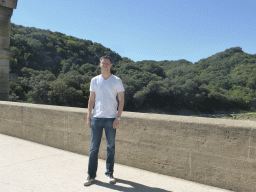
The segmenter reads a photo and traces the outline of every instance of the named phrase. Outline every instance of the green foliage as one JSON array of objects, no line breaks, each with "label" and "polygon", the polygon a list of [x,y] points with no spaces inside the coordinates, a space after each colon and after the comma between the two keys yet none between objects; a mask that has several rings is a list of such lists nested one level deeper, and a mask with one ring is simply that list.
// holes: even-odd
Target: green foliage
[{"label": "green foliage", "polygon": [[10,62],[10,73],[18,73],[18,82],[10,82],[10,100],[15,101],[79,107],[87,107],[90,90],[89,92],[91,78],[100,74],[101,70],[99,66],[99,58],[103,55],[107,54],[111,56],[113,66],[110,72],[121,78],[123,82],[125,90],[125,103],[124,110],[133,111],[142,111],[145,109],[161,109],[167,112],[171,112],[186,108],[194,111],[209,112],[216,110],[227,110],[235,108],[248,110],[256,108],[256,55],[244,53],[240,47],[235,47],[231,48],[207,58],[202,59],[194,64],[183,59],[175,61],[157,61],[147,60],[135,62],[126,57],[123,57],[98,43],[94,43],[89,40],[83,40],[57,32],[52,32],[48,30],[43,30],[12,24],[11,37],[11,49],[13,56]]},{"label": "green foliage", "polygon": [[[71,67],[73,63],[80,66],[86,63],[90,63],[96,66],[99,64],[99,57],[105,54],[109,54],[112,59],[113,64],[117,62],[121,59],[121,56],[107,48],[98,43],[93,43],[88,40],[83,40],[56,32],[52,32],[48,30],[44,30],[33,28],[12,24],[11,33],[11,49],[14,53],[14,57],[17,61],[19,68],[16,70],[20,71],[23,67],[27,67],[36,70],[47,70],[52,72],[56,76],[58,76],[62,68],[61,61],[66,60],[71,60],[70,67]],[[66,73],[67,66],[64,66]]]}]

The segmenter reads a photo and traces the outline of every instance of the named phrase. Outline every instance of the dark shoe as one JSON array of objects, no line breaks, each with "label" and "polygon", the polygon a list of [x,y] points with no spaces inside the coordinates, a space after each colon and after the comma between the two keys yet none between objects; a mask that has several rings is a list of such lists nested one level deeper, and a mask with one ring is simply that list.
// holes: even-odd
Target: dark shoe
[{"label": "dark shoe", "polygon": [[84,184],[84,186],[87,186],[91,184],[95,179],[90,177],[90,174],[85,181]]},{"label": "dark shoe", "polygon": [[109,183],[112,184],[116,183],[116,181],[114,177],[113,178],[113,174],[108,174],[107,176],[109,180]]}]

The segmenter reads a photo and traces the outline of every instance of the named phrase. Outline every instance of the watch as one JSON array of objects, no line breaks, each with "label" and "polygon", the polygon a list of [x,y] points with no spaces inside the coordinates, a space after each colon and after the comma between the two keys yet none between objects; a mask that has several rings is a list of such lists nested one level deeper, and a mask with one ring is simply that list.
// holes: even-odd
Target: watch
[{"label": "watch", "polygon": [[120,117],[116,117],[117,120],[118,118],[119,122],[121,118]]}]

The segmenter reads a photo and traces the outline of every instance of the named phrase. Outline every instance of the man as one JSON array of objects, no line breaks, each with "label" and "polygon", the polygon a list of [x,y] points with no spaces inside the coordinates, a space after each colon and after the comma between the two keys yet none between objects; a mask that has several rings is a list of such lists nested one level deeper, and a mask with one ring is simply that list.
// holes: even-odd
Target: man
[{"label": "man", "polygon": [[[112,66],[110,56],[104,56],[100,58],[100,62],[101,74],[93,78],[92,78],[90,86],[90,95],[88,103],[88,107],[87,124],[91,130],[91,143],[89,159],[88,168],[88,177],[84,184],[86,186],[91,184],[94,180],[96,176],[97,169],[98,163],[98,154],[102,135],[103,127],[105,130],[107,145],[106,170],[105,174],[108,178],[110,183],[115,183],[115,179],[113,176],[114,166],[115,144],[115,140],[116,130],[120,123],[121,114],[123,110],[124,102],[124,88],[122,82],[120,78],[110,73],[110,70]],[[117,109],[117,102],[116,98],[118,94],[118,101],[119,99],[118,112]],[[91,113],[94,106],[93,114],[93,118],[91,120]]]}]

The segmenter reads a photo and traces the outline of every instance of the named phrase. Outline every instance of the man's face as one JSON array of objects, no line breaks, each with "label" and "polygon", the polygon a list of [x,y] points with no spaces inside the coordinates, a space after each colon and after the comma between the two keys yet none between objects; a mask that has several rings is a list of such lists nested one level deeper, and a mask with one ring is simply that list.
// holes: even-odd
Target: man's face
[{"label": "man's face", "polygon": [[109,59],[102,59],[100,63],[100,68],[103,70],[110,70],[110,69],[112,66],[112,64],[111,64]]}]

